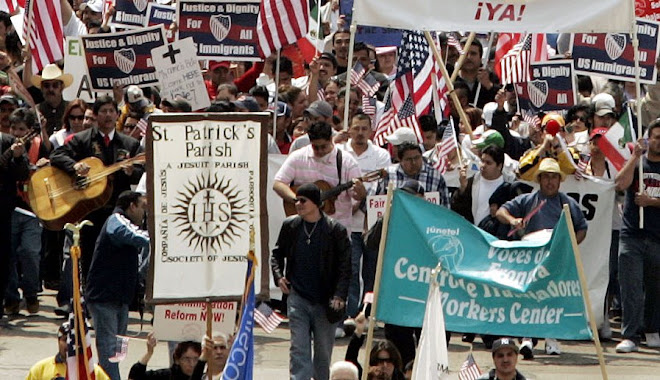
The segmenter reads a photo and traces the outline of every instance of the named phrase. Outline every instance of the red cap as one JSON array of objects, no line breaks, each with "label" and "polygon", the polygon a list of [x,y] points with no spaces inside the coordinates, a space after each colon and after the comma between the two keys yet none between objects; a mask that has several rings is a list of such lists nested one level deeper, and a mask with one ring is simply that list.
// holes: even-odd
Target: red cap
[{"label": "red cap", "polygon": [[228,61],[209,61],[209,66],[208,64],[209,71],[213,71],[218,68],[220,67],[224,67],[228,69],[229,69],[230,65],[230,62]]},{"label": "red cap", "polygon": [[603,136],[608,132],[608,128],[603,127],[599,127],[593,129],[590,135],[590,139],[592,139],[597,136]]}]

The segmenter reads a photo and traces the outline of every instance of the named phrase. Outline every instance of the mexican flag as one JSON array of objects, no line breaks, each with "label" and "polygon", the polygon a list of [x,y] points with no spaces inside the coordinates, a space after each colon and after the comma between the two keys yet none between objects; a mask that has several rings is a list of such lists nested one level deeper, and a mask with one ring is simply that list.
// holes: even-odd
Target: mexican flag
[{"label": "mexican flag", "polygon": [[637,139],[632,119],[630,108],[626,107],[625,111],[617,123],[610,127],[607,133],[598,142],[598,146],[607,158],[613,165],[617,171],[621,170],[625,163],[632,155],[631,145]]}]

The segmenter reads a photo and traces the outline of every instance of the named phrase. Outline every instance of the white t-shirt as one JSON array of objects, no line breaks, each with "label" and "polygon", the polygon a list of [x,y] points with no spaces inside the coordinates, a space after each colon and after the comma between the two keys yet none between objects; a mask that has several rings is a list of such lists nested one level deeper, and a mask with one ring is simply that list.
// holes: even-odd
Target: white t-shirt
[{"label": "white t-shirt", "polygon": [[477,197],[473,199],[473,210],[474,224],[478,225],[484,218],[490,214],[490,210],[489,199],[493,193],[504,181],[503,175],[494,180],[488,180],[480,176],[475,179],[477,187]]}]

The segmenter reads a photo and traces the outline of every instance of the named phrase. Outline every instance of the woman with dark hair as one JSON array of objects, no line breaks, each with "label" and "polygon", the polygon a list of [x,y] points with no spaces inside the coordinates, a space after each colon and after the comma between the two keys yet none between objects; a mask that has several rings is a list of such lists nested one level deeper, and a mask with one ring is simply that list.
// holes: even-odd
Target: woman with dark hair
[{"label": "woman with dark hair", "polygon": [[[303,90],[297,87],[289,86],[280,86],[279,93],[282,98],[291,108],[291,118],[294,119],[302,116],[305,109],[309,106],[307,96]],[[292,131],[288,131],[289,133]]]},{"label": "woman with dark hair", "polygon": [[[400,352],[394,344],[388,340],[375,340],[369,356],[369,366],[368,373],[375,376],[374,379],[393,380],[404,380],[403,369],[403,364]],[[358,353],[364,341],[363,332],[367,322],[364,312],[360,312],[355,319],[356,325],[356,329],[352,337],[346,352],[345,360],[351,362],[357,366],[361,377],[362,375],[362,368],[358,360]]]},{"label": "woman with dark hair", "polygon": [[86,103],[80,99],[76,99],[68,103],[63,115],[63,123],[61,128],[50,136],[50,141],[53,145],[53,149],[57,148],[70,140],[74,134],[84,130],[83,121],[85,112],[88,108]]},{"label": "woman with dark hair", "polygon": [[174,364],[169,368],[154,370],[147,370],[147,365],[153,354],[154,347],[157,345],[157,341],[152,332],[147,339],[147,351],[141,359],[131,367],[128,378],[132,380],[200,380],[202,379],[207,356],[206,350],[202,351],[200,343],[190,341],[180,342],[176,347],[173,354],[173,360]]}]

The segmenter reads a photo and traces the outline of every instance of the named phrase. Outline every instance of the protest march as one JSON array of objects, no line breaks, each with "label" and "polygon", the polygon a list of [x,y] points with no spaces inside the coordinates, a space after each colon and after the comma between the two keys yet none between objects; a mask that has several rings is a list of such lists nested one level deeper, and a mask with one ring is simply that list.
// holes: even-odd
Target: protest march
[{"label": "protest march", "polygon": [[[593,367],[609,378],[602,342],[611,343],[610,357],[625,358],[638,351],[655,356],[660,343],[660,167],[659,5],[649,0],[427,1],[359,0],[0,0],[0,274],[0,331],[29,335],[26,317],[45,317],[59,341],[56,356],[34,358],[25,379],[256,379],[262,338],[278,329],[286,330],[289,378],[298,380],[417,379],[527,379],[517,362],[571,356],[573,340],[593,343]],[[457,340],[471,347],[463,362],[448,361]],[[158,369],[151,357],[167,343],[169,366]],[[139,360],[129,364],[127,350],[131,340],[144,350]],[[493,360],[476,362],[473,352],[486,350]],[[139,315],[140,332],[129,332],[129,319]]]}]

